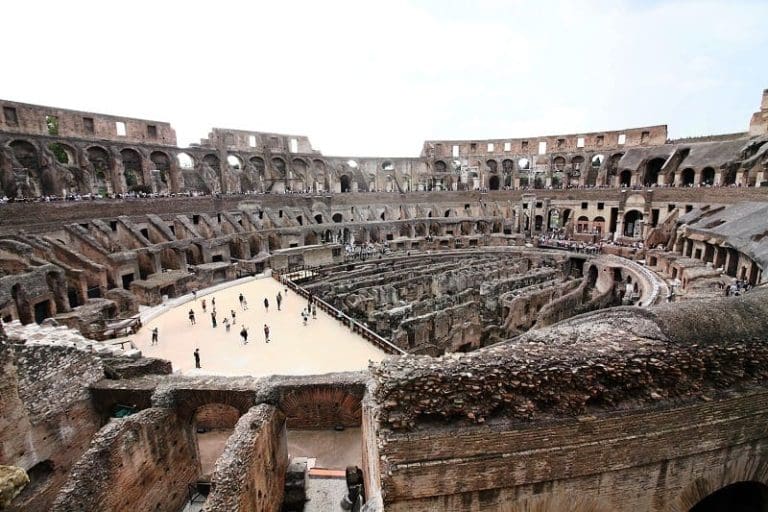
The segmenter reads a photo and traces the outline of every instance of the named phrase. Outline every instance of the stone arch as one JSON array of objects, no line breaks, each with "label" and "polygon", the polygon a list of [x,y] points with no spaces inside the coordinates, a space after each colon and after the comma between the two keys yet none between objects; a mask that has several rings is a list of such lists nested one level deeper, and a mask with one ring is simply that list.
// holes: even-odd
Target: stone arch
[{"label": "stone arch", "polygon": [[701,181],[701,185],[714,185],[715,177],[715,172],[714,168],[710,167],[706,167],[702,170]]},{"label": "stone arch", "polygon": [[592,227],[597,233],[601,235],[605,233],[605,218],[601,216],[598,216],[593,219],[592,223]]},{"label": "stone arch", "polygon": [[435,172],[442,173],[446,172],[447,170],[447,166],[445,162],[441,160],[439,160],[434,163]]},{"label": "stone arch", "polygon": [[294,158],[291,163],[293,171],[300,175],[301,179],[305,179],[309,167],[308,163],[304,159],[298,158]]},{"label": "stone arch", "polygon": [[280,236],[274,233],[268,235],[268,247],[270,252],[281,249],[282,247]]},{"label": "stone arch", "polygon": [[728,464],[721,466],[694,480],[690,484],[683,488],[676,502],[670,504],[670,509],[674,512],[706,512],[708,508],[696,509],[697,506],[718,492],[736,484],[750,482],[765,486],[768,481],[768,462],[758,457],[752,458],[741,457],[733,459]]},{"label": "stone arch", "polygon": [[244,167],[244,161],[240,156],[236,154],[231,153],[227,155],[227,163],[230,168],[238,170],[242,170]]},{"label": "stone arch", "polygon": [[623,235],[627,237],[631,237],[642,236],[641,228],[641,224],[643,220],[643,212],[633,209],[625,212],[623,219],[624,224]]},{"label": "stone arch", "polygon": [[737,172],[735,166],[730,166],[722,172],[722,185],[727,185],[725,186],[734,185],[736,182]]},{"label": "stone arch", "polygon": [[684,186],[693,186],[695,179],[695,173],[694,169],[690,168],[685,168],[681,174],[681,184]]},{"label": "stone arch", "polygon": [[658,178],[661,173],[662,168],[665,162],[665,158],[654,158],[647,162],[643,179],[643,186],[652,186],[658,184]]},{"label": "stone arch", "polygon": [[619,175],[619,186],[625,187],[629,187],[631,184],[632,172],[629,170],[623,170]]},{"label": "stone arch", "polygon": [[203,157],[203,162],[209,166],[215,171],[219,170],[220,161],[217,155],[211,153],[207,154]]},{"label": "stone arch", "polygon": [[11,150],[14,158],[24,169],[26,173],[26,182],[22,187],[21,193],[27,197],[36,197],[43,194],[43,188],[41,180],[41,173],[42,169],[39,150],[37,146],[26,140],[17,139],[10,142],[8,146]]},{"label": "stone arch", "polygon": [[589,220],[587,216],[581,216],[577,217],[576,224],[576,233],[585,233],[589,231]]},{"label": "stone arch", "polygon": [[308,231],[305,235],[304,240],[304,245],[314,245],[318,244],[318,234],[312,231]]},{"label": "stone arch", "polygon": [[69,144],[62,142],[56,142],[48,145],[48,148],[53,152],[56,157],[56,160],[61,164],[71,166],[75,166],[77,163],[77,150]]},{"label": "stone arch", "polygon": [[607,168],[607,176],[610,178],[617,175],[619,166],[619,162],[624,155],[624,153],[615,153],[610,156],[608,161]]},{"label": "stone arch", "polygon": [[343,222],[343,217],[341,213],[336,213],[332,215],[332,219],[334,223],[339,223]]},{"label": "stone arch", "polygon": [[340,190],[342,193],[351,192],[351,180],[349,176],[345,174],[341,176],[340,177]]},{"label": "stone arch", "polygon": [[93,168],[93,185],[96,193],[101,194],[105,194],[110,192],[111,188],[109,180],[109,175],[111,167],[111,161],[108,150],[100,146],[91,146],[86,150],[87,158]]},{"label": "stone arch", "polygon": [[690,512],[718,512],[722,511],[737,512],[762,512],[768,510],[768,486],[760,482],[748,481],[744,481],[730,484],[705,497],[690,509]]},{"label": "stone arch", "polygon": [[494,175],[490,177],[489,182],[489,189],[492,190],[499,190],[500,188],[500,180],[499,176],[495,175]]},{"label": "stone arch", "polygon": [[510,173],[514,171],[514,161],[510,159],[504,159],[502,162],[502,169],[504,173]]},{"label": "stone arch", "polygon": [[265,163],[264,159],[258,156],[255,156],[249,159],[250,164],[254,167],[255,171],[261,176],[263,176],[265,171]]},{"label": "stone arch", "polygon": [[561,222],[561,215],[559,209],[555,208],[551,208],[548,213],[547,226],[548,229],[556,229],[561,227],[560,220]]},{"label": "stone arch", "polygon": [[564,157],[562,156],[558,156],[553,159],[553,165],[556,171],[562,171],[564,170],[566,165],[566,161]]},{"label": "stone arch", "polygon": [[496,160],[490,159],[486,162],[487,169],[488,167],[489,172],[494,173],[498,172],[498,164]]},{"label": "stone arch", "polygon": [[161,151],[155,151],[150,154],[150,159],[152,167],[150,174],[153,191],[166,191],[168,187],[168,182],[171,169],[171,158],[168,153]]},{"label": "stone arch", "polygon": [[142,159],[141,155],[135,150],[130,148],[126,148],[120,151],[120,156],[122,163],[124,179],[127,187],[129,191],[138,187],[144,185],[144,181]]},{"label": "stone arch", "polygon": [[273,157],[271,160],[271,166],[275,173],[278,179],[282,179],[286,177],[287,170],[287,166],[285,160],[280,157]]},{"label": "stone arch", "polygon": [[426,224],[422,223],[417,223],[415,226],[415,236],[418,237],[425,237],[427,234],[427,228]]},{"label": "stone arch", "polygon": [[180,152],[176,154],[176,157],[179,167],[184,170],[190,170],[195,168],[195,158],[191,154],[184,152]]}]

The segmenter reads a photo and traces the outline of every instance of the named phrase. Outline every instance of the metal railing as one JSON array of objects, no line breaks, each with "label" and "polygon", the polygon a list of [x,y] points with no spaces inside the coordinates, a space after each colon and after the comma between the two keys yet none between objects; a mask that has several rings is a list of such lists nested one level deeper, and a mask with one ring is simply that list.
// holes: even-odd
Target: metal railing
[{"label": "metal railing", "polygon": [[[407,353],[405,351],[351,317],[323,300],[313,295],[313,304],[317,304],[319,308],[332,316],[358,334],[388,354],[402,355]],[[310,293],[287,276],[295,271],[286,272],[285,276],[273,270],[272,276],[279,282],[292,290],[305,299],[309,299]]]}]

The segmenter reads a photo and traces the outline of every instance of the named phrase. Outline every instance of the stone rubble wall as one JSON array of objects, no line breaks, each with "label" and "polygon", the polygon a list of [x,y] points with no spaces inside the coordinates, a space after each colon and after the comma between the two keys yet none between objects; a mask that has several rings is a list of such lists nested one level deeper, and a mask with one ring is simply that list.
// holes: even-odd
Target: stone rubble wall
[{"label": "stone rubble wall", "polygon": [[262,404],[252,408],[240,418],[222,454],[217,461],[212,479],[213,489],[203,508],[203,512],[279,512],[281,508],[283,491],[288,460],[285,421],[285,416],[273,406]]},{"label": "stone rubble wall", "polygon": [[190,428],[170,409],[151,408],[121,419],[113,419],[94,437],[90,447],[74,467],[53,506],[52,512],[143,510],[178,512],[187,500],[187,485],[195,480],[200,470],[195,437]]},{"label": "stone rubble wall", "polygon": [[387,511],[404,512],[512,510],[516,511],[651,512],[687,511],[710,492],[739,481],[765,481],[768,446],[764,423],[768,415],[768,393],[763,389],[676,404],[532,423],[510,422],[461,428],[432,429],[406,434],[384,432],[379,435],[381,484]]},{"label": "stone rubble wall", "polygon": [[58,347],[31,347],[0,342],[0,464],[16,466],[28,471],[35,466],[53,468],[42,472],[10,505],[8,511],[47,510],[71,467],[87,448],[91,437],[100,428],[101,420],[90,401],[87,386],[104,377],[102,363],[94,356],[70,348]]},{"label": "stone rubble wall", "polygon": [[[372,372],[377,383],[376,398],[382,406],[381,419],[383,427],[397,430],[415,428],[419,422],[467,420],[481,424],[493,416],[529,420],[550,415],[567,416],[582,414],[592,407],[615,408],[625,404],[698,395],[744,383],[760,383],[768,380],[768,347],[764,342],[768,333],[768,290],[760,290],[740,299],[719,299],[704,306],[727,312],[707,333],[700,329],[674,330],[674,324],[688,318],[687,325],[695,323],[695,315],[687,315],[669,306],[644,311],[638,308],[618,308],[580,316],[547,329],[532,331],[511,341],[464,355],[454,354],[440,358],[406,356],[374,366]],[[695,339],[680,332],[699,332],[702,337]],[[703,305],[690,307],[700,312]],[[668,337],[662,327],[674,335]]]}]

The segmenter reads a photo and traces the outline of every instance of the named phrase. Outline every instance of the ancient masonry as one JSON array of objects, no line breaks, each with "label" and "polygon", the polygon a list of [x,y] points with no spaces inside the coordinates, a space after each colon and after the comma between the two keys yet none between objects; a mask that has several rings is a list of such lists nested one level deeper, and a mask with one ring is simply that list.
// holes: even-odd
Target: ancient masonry
[{"label": "ancient masonry", "polygon": [[[313,149],[308,137],[215,128],[199,144],[180,149],[169,123],[0,101],[0,509],[12,511],[182,511],[193,488],[205,493],[204,511],[291,511],[303,498],[302,464],[288,458],[288,430],[360,428],[362,459],[346,473],[354,508],[367,511],[746,511],[768,509],[768,224],[768,89],[745,132],[669,141],[665,125],[556,136],[464,141],[426,141],[418,158],[332,157]],[[236,378],[174,374],[170,363],[109,342],[137,327],[138,310],[243,276],[270,273],[391,355],[361,372],[294,377]],[[204,476],[198,442],[199,430],[231,429],[222,453]]]}]

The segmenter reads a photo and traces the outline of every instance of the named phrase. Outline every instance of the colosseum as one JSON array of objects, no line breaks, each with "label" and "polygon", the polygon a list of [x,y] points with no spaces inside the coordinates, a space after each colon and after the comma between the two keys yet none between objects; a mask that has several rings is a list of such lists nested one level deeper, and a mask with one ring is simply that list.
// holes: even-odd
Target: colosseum
[{"label": "colosseum", "polygon": [[670,140],[665,124],[600,132],[485,140],[428,140],[412,159],[322,155],[306,136],[214,128],[197,144],[179,148],[172,124],[0,100],[0,509],[11,511],[386,511],[767,512],[768,508],[768,98],[767,89],[745,132]]}]

